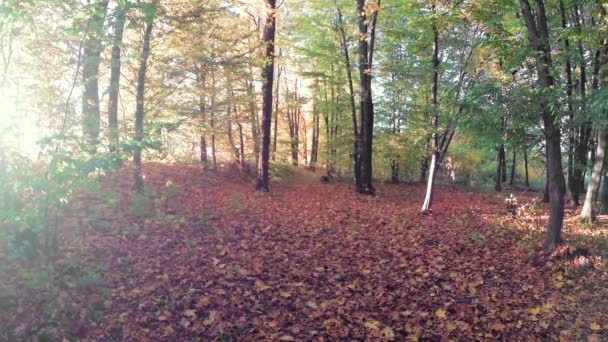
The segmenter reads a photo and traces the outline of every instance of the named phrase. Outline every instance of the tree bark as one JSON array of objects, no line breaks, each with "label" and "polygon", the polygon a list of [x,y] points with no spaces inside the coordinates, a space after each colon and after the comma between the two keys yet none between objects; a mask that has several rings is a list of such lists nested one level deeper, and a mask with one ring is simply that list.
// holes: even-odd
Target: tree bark
[{"label": "tree bark", "polygon": [[[544,125],[548,164],[548,177],[550,197],[550,213],[545,242],[543,247],[546,252],[553,251],[561,241],[561,232],[563,223],[565,182],[562,166],[561,153],[561,135],[557,113],[553,112],[546,98],[540,97],[541,115]],[[548,24],[543,0],[535,0],[535,10],[533,14],[528,0],[520,0],[523,18],[528,30],[528,39],[532,47],[537,51],[536,58],[536,63],[539,85],[543,90],[551,91],[555,84],[551,71],[552,63]]]},{"label": "tree bark", "polygon": [[[432,73],[432,101],[431,99],[433,114],[431,118],[433,131],[431,139],[433,149],[429,169],[429,173],[427,183],[426,195],[421,210],[421,212],[426,214],[431,212],[435,180],[438,167],[438,160],[440,157],[440,152],[438,132],[439,126],[438,89],[439,67],[440,62],[439,57],[439,33],[434,17],[432,22],[433,40]],[[435,14],[435,4],[433,4],[431,9],[433,14]]]},{"label": "tree bark", "polygon": [[504,157],[504,145],[501,144],[501,145],[498,149],[497,159],[495,185],[494,190],[498,192],[503,190],[502,189],[502,172],[503,170],[502,165],[502,161]]},{"label": "tree bark", "polygon": [[141,171],[141,155],[143,147],[143,130],[145,110],[144,103],[147,67],[151,49],[150,43],[156,11],[159,0],[154,0],[151,12],[145,14],[145,28],[143,37],[141,54],[139,60],[139,66],[137,82],[136,99],[135,128],[135,139],[137,143],[133,156],[135,188],[138,193],[143,193],[144,187],[143,179]]},{"label": "tree bark", "polygon": [[513,149],[513,156],[511,168],[510,183],[509,183],[512,188],[514,184],[514,182],[516,171],[516,151],[517,150]]},{"label": "tree bark", "polygon": [[527,149],[524,149],[524,159],[525,177],[525,186],[528,188],[530,186],[529,181],[529,175],[528,162],[528,158]]},{"label": "tree bark", "polygon": [[359,67],[361,88],[360,91],[360,111],[361,115],[360,144],[360,171],[361,187],[356,190],[360,193],[373,195],[375,190],[372,184],[373,175],[372,162],[373,127],[374,113],[371,88],[372,72],[372,66],[370,62],[372,56],[374,36],[377,11],[372,19],[371,35],[370,37],[368,19],[365,10],[365,0],[356,0],[356,8],[358,15],[359,43]]},{"label": "tree bark", "polygon": [[125,21],[125,4],[122,0],[118,0],[115,12],[115,20],[113,25],[114,31],[113,43],[111,55],[111,69],[109,93],[108,112],[108,121],[109,135],[110,151],[115,151],[119,141],[118,118],[118,101],[120,85],[121,59],[121,48],[124,31]]},{"label": "tree bark", "polygon": [[[273,139],[272,156],[272,160],[275,161],[276,157],[278,134],[278,123],[280,104],[279,89],[280,91],[280,81],[282,70],[279,60],[279,64],[277,68],[277,73],[275,93],[274,99],[275,103],[274,116],[274,130]],[[279,51],[279,57],[283,54]]]},{"label": "tree bark", "polygon": [[263,36],[263,41],[266,47],[265,56],[265,63],[262,74],[263,82],[262,91],[263,99],[261,136],[261,146],[258,167],[258,177],[256,187],[256,191],[269,192],[269,167],[270,139],[272,116],[274,64],[274,45],[276,29],[276,0],[265,0],[267,16]]},{"label": "tree bark", "polygon": [[598,132],[596,150],[595,154],[596,156],[592,171],[590,182],[588,186],[584,204],[579,218],[583,221],[585,221],[592,224],[595,220],[595,214],[594,207],[598,190],[600,183],[601,174],[604,166],[606,146],[608,135],[608,127],[602,127]]},{"label": "tree bark", "polygon": [[355,96],[352,73],[348,44],[344,28],[341,10],[338,6],[337,10],[338,18],[338,24],[341,37],[341,45],[343,52],[347,77],[350,100],[351,117],[353,128],[354,139],[353,144],[353,172],[355,183],[355,189],[362,189],[361,178],[361,164],[359,152],[360,138],[360,134],[358,126],[355,100]]},{"label": "tree bark", "polygon": [[95,153],[99,142],[100,128],[100,113],[99,86],[98,82],[101,57],[101,53],[103,49],[103,43],[104,25],[108,4],[108,0],[99,0],[95,2],[90,10],[92,14],[89,20],[89,30],[83,46],[83,62],[82,77],[83,83],[82,114],[82,120],[83,136],[87,146],[87,151],[91,153]]}]

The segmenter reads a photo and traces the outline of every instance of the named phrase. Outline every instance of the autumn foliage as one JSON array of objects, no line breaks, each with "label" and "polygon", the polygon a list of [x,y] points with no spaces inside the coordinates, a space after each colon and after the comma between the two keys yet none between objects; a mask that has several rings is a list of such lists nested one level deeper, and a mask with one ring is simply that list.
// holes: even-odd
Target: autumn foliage
[{"label": "autumn foliage", "polygon": [[[66,336],[96,340],[241,340],[449,340],[605,340],[608,323],[605,283],[606,229],[587,230],[574,221],[567,221],[566,246],[548,257],[537,249],[546,220],[545,209],[532,194],[517,194],[519,206],[515,216],[505,207],[504,198],[445,187],[438,188],[436,211],[432,216],[418,214],[418,205],[425,192],[422,184],[379,186],[376,198],[354,194],[347,183],[323,183],[296,170],[292,181],[273,184],[273,193],[257,193],[251,190],[252,177],[233,171],[215,173],[194,166],[149,164],[143,165],[147,184],[153,191],[147,213],[135,210],[128,169],[106,179],[104,188],[120,194],[120,200],[110,205],[95,200],[94,194],[86,197],[106,219],[92,223],[85,236],[66,236],[72,252],[87,269],[100,269],[101,280],[88,286],[75,287],[51,282],[45,288],[22,290],[13,307],[3,306],[1,331],[9,332],[1,337]],[[50,290],[57,292],[53,316],[62,321],[44,321],[38,309],[45,302],[41,295]],[[16,273],[9,273],[0,280],[0,290],[6,294],[8,289],[19,285]]]}]

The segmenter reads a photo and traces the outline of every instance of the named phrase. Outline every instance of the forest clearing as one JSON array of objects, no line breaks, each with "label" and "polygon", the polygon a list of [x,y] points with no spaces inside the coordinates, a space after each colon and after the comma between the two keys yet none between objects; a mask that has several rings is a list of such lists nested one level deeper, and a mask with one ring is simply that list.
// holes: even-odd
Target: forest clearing
[{"label": "forest clearing", "polygon": [[595,0],[0,0],[0,342],[7,341],[578,341],[608,341],[608,2]]},{"label": "forest clearing", "polygon": [[[606,217],[593,230],[574,222],[565,232],[566,245],[550,258],[536,247],[546,224],[545,207],[535,195],[514,193],[521,204],[516,217],[506,208],[503,197],[440,187],[434,215],[420,215],[417,204],[425,197],[423,184],[379,186],[377,196],[352,195],[347,183],[321,183],[310,175],[285,172],[292,179],[275,184],[273,193],[252,193],[250,180],[236,172],[219,173],[203,171],[197,166],[146,164],[143,172],[156,200],[149,204],[147,218],[138,217],[138,208],[123,205],[131,195],[131,180],[124,171],[107,180],[105,190],[121,194],[121,200],[85,216],[86,211],[76,212],[69,220],[89,227],[83,235],[70,235],[68,257],[57,262],[59,277],[46,288],[25,291],[13,310],[3,307],[2,325],[24,332],[36,330],[52,335],[54,329],[68,331],[73,337],[94,340],[299,340],[432,340],[453,338],[459,340],[605,340],[608,321],[605,260],[608,249]],[[70,275],[74,283],[90,276],[91,269],[104,277],[79,288],[64,280]],[[54,325],[35,320],[38,308],[54,311]],[[60,296],[50,303],[44,300],[47,291],[56,291]],[[25,279],[9,277],[4,285],[17,285]],[[75,205],[87,206],[88,197]]]}]

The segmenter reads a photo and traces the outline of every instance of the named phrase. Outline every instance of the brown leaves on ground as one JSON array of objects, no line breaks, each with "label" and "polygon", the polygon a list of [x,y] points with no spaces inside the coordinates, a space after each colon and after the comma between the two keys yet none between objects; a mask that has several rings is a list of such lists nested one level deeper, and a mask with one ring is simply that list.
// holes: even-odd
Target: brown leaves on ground
[{"label": "brown leaves on ground", "polygon": [[[608,304],[605,269],[597,252],[606,247],[605,231],[590,238],[582,227],[566,224],[568,246],[584,244],[589,267],[578,267],[570,247],[552,256],[543,256],[533,246],[542,242],[543,220],[531,209],[514,218],[504,210],[501,198],[442,188],[437,191],[432,216],[418,215],[424,189],[416,185],[381,185],[375,197],[358,196],[345,184],[298,180],[290,183],[272,184],[271,193],[255,193],[251,184],[228,175],[202,171],[197,167],[148,164],[145,168],[147,186],[160,192],[170,180],[179,190],[176,224],[170,225],[158,220],[147,220],[136,233],[126,237],[113,231],[91,233],[87,239],[89,259],[110,266],[104,280],[113,291],[105,314],[87,331],[90,339],[151,340],[186,340],[197,336],[205,340],[390,340],[547,340],[576,341],[608,338]],[[117,176],[107,186],[128,196],[129,186]],[[126,226],[134,223],[124,208],[126,199],[114,218]],[[201,214],[207,229],[200,229]]]}]

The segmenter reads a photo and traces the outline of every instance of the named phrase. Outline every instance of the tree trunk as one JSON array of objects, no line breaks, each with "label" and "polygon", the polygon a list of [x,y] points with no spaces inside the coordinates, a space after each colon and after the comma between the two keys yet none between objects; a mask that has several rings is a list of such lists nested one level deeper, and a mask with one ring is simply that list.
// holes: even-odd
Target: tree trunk
[{"label": "tree trunk", "polygon": [[[575,140],[574,114],[572,96],[573,90],[572,73],[571,60],[569,56],[570,52],[570,44],[568,38],[564,38],[564,50],[567,57],[565,67],[564,65],[566,76],[566,95],[567,109],[569,120],[571,126],[568,132],[568,158],[567,165],[568,185],[568,189],[575,205],[578,205],[578,196],[576,196],[578,184],[575,180],[574,169],[574,154],[576,141]],[[562,29],[567,29],[567,19],[563,0],[559,0],[559,5],[561,16]]]},{"label": "tree trunk", "polygon": [[392,159],[390,160],[391,170],[391,182],[395,184],[398,184],[400,180],[399,179],[399,172],[400,172],[399,168],[399,164],[396,160]]},{"label": "tree trunk", "polygon": [[513,149],[513,156],[511,168],[510,182],[510,186],[513,187],[514,183],[515,176],[516,170],[516,151],[517,150]]},{"label": "tree trunk", "polygon": [[114,31],[113,43],[111,55],[111,69],[109,93],[108,112],[109,143],[110,151],[115,151],[119,141],[118,118],[118,101],[120,85],[121,59],[121,48],[125,23],[125,5],[122,0],[118,0],[115,12],[115,20],[113,25]]},{"label": "tree trunk", "polygon": [[[606,170],[605,169],[603,177],[601,197],[599,214],[604,215],[608,214],[608,171]],[[608,164],[608,158],[606,155],[605,158],[604,165]]]},{"label": "tree trunk", "polygon": [[203,165],[207,164],[208,160],[207,151],[206,139],[204,135],[202,133],[200,136],[200,160]]},{"label": "tree trunk", "polygon": [[[272,160],[275,161],[276,157],[277,146],[278,132],[278,121],[280,105],[280,99],[279,95],[280,85],[280,81],[282,70],[279,61],[278,70],[276,81],[276,86],[274,99],[275,103],[274,118],[274,132],[273,139],[272,156]],[[283,55],[282,54],[280,49],[279,56]]]},{"label": "tree trunk", "polygon": [[98,0],[93,4],[93,8],[90,10],[92,14],[89,19],[88,28],[88,33],[83,46],[83,62],[82,77],[83,83],[82,114],[82,120],[83,136],[87,146],[87,151],[91,153],[95,153],[99,142],[100,126],[100,116],[98,84],[100,61],[103,48],[104,22],[108,5],[108,0]]},{"label": "tree trunk", "polygon": [[156,14],[156,10],[159,0],[155,0],[153,3],[152,11],[145,16],[145,27],[142,45],[141,55],[139,61],[139,66],[137,82],[136,99],[135,128],[135,140],[137,142],[133,157],[135,188],[138,193],[143,193],[144,187],[143,179],[141,171],[141,155],[143,147],[143,129],[145,110],[144,104],[145,86],[148,60],[150,55],[150,42],[153,28],[154,18]]},{"label": "tree trunk", "polygon": [[[206,120],[206,112],[205,99],[202,91],[205,87],[205,79],[202,67],[198,68],[197,66],[196,73],[196,77],[197,85],[201,88],[197,91],[201,92],[199,96],[199,116],[202,123],[204,124]],[[200,160],[204,167],[206,167],[208,162],[207,147],[207,143],[205,135],[205,130],[203,127],[200,134]]]},{"label": "tree trunk", "polygon": [[241,123],[237,121],[237,126],[239,134],[239,138],[240,158],[240,164],[244,169],[248,169],[246,162],[245,155],[244,142],[244,138],[242,125]]},{"label": "tree trunk", "polygon": [[595,222],[595,214],[594,207],[598,190],[600,183],[601,174],[604,166],[606,146],[608,135],[608,125],[598,130],[596,150],[595,154],[596,156],[592,171],[590,182],[588,186],[584,204],[579,218],[583,221],[590,223]]},{"label": "tree trunk", "polygon": [[[432,22],[433,40],[432,73],[432,106],[433,114],[431,119],[433,131],[431,139],[433,151],[430,165],[425,198],[421,210],[422,213],[430,213],[431,211],[434,192],[434,186],[438,165],[438,160],[440,156],[440,152],[438,132],[439,125],[438,110],[438,88],[439,66],[440,62],[439,57],[439,33],[434,18]],[[435,14],[435,6],[433,3],[432,8],[432,13]]]},{"label": "tree trunk", "polygon": [[[358,15],[359,41],[359,69],[361,86],[360,93],[360,111],[361,115],[360,144],[360,172],[361,186],[357,191],[363,194],[374,194],[375,190],[372,184],[373,172],[372,165],[373,127],[374,113],[371,88],[372,68],[370,60],[372,58],[374,35],[377,11],[372,21],[372,33],[368,33],[369,25],[367,16],[364,9],[366,0],[356,0],[356,7]],[[368,43],[368,36],[370,40]]]},{"label": "tree trunk", "polygon": [[343,24],[342,15],[340,8],[337,8],[339,30],[341,35],[341,44],[343,52],[349,89],[351,116],[354,137],[353,146],[353,172],[355,183],[355,187],[357,190],[362,188],[361,179],[361,162],[359,154],[360,136],[359,128],[358,128],[354,89],[350,57],[346,35]]},{"label": "tree trunk", "polygon": [[502,144],[501,143],[501,147],[498,148],[498,152],[497,159],[495,185],[494,190],[498,192],[502,190],[502,172],[503,170],[502,165],[502,161],[504,157],[504,148]]},{"label": "tree trunk", "polygon": [[236,147],[233,136],[232,131],[233,130],[232,125],[231,113],[230,106],[228,106],[227,119],[227,135],[233,157],[234,163],[238,165],[239,163],[240,165],[241,157],[239,148]]},{"label": "tree trunk", "polygon": [[250,120],[251,127],[252,139],[254,143],[253,148],[253,153],[256,157],[256,164],[259,157],[260,150],[259,149],[260,144],[259,137],[259,125],[255,95],[255,87],[253,81],[250,81],[247,86],[247,92],[249,96],[249,100]]},{"label": "tree trunk", "polygon": [[263,102],[263,106],[261,134],[261,146],[258,167],[258,177],[256,187],[256,191],[269,192],[269,167],[270,139],[272,115],[273,93],[274,61],[274,46],[276,27],[276,0],[265,0],[267,16],[263,36],[266,50],[265,55],[265,65],[262,72],[263,84],[262,88]]},{"label": "tree trunk", "polygon": [[502,169],[501,173],[502,177],[501,181],[504,183],[506,183],[507,179],[507,173],[506,152],[503,144],[501,147],[502,151],[501,167]]},{"label": "tree trunk", "polygon": [[313,128],[311,144],[311,154],[309,167],[313,172],[316,171],[316,166],[318,159],[318,155],[319,137],[320,131],[319,116],[316,98],[313,94]]},{"label": "tree trunk", "polygon": [[524,149],[524,159],[525,177],[525,186],[528,188],[530,186],[529,181],[529,175],[528,162],[528,158],[527,149]]},{"label": "tree trunk", "polygon": [[[544,250],[549,252],[555,249],[557,245],[561,243],[561,232],[563,223],[565,183],[561,157],[561,134],[559,124],[559,115],[553,111],[547,99],[540,97],[541,115],[544,125],[547,154],[548,176],[550,199],[550,212],[546,238],[544,245]],[[535,10],[533,14],[528,0],[520,0],[523,18],[528,30],[528,36],[531,46],[537,51],[536,58],[536,66],[540,88],[549,90],[553,88],[555,84],[552,74],[552,64],[551,49],[549,37],[549,30],[543,0],[535,0]]]}]

